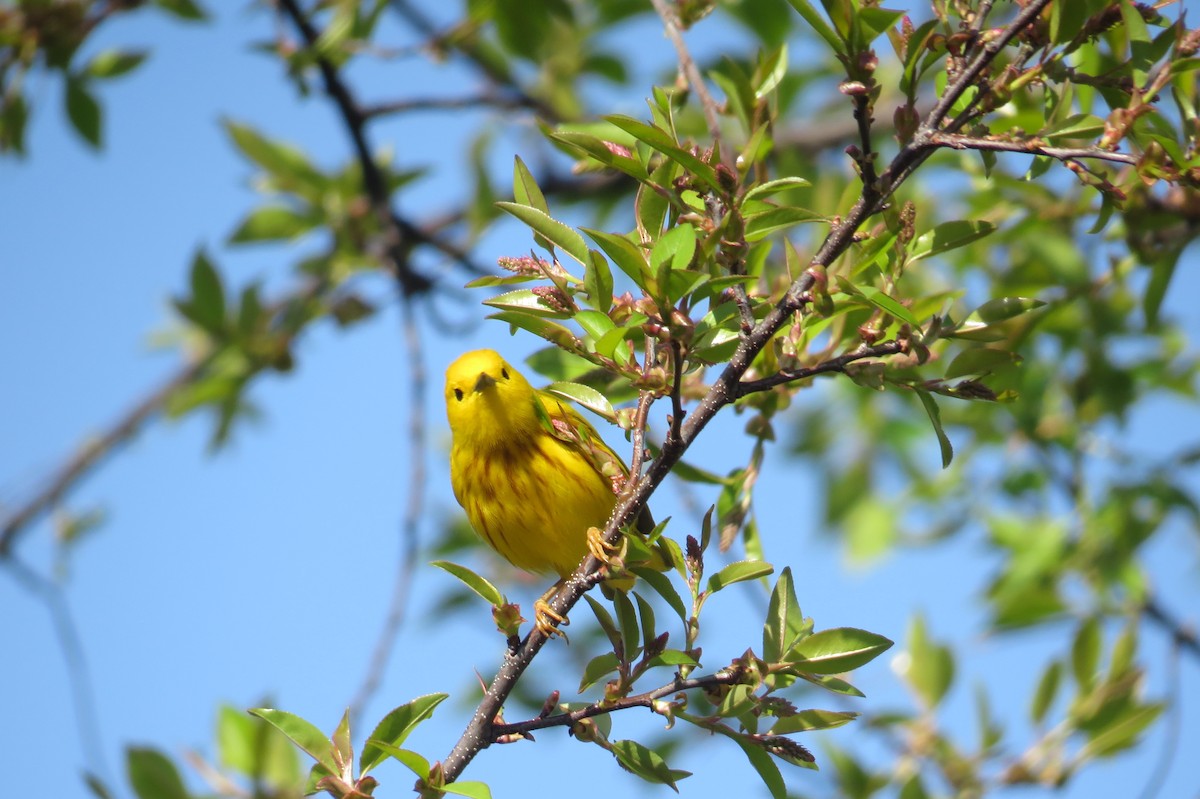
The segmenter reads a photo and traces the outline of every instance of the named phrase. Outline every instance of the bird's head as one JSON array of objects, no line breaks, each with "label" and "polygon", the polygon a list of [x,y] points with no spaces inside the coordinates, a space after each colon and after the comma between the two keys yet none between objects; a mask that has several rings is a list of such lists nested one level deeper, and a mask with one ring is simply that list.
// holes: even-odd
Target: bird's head
[{"label": "bird's head", "polygon": [[444,395],[449,423],[453,434],[479,445],[494,444],[533,429],[540,425],[535,404],[535,391],[526,379],[496,352],[488,348],[464,353],[447,368]]}]

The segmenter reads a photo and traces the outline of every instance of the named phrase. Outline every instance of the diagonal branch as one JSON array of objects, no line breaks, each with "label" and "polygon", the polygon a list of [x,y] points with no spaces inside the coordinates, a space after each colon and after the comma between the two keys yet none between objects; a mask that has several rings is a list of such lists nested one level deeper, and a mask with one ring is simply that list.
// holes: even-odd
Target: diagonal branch
[{"label": "diagonal branch", "polygon": [[[727,366],[680,428],[679,436],[666,442],[644,476],[620,499],[605,529],[605,538],[614,543],[622,527],[634,519],[677,462],[717,413],[738,398],[742,379],[756,357],[797,310],[801,309],[813,284],[813,270],[806,270],[805,274],[793,282],[784,295],[753,329],[742,337]],[[959,76],[924,122],[915,139],[900,150],[876,186],[865,186],[863,194],[840,223],[835,225],[812,260],[813,265],[828,266],[852,245],[855,233],[922,161],[938,147],[927,140],[956,100],[999,53],[999,49],[1034,19],[1051,0],[1032,0],[1012,24],[988,44],[978,58]],[[508,696],[548,638],[534,629],[516,650],[507,650],[497,672],[459,740],[442,764],[446,782],[454,782],[476,755],[493,741],[494,720]],[[589,555],[549,601],[552,611],[564,617],[597,580],[598,561]]]}]

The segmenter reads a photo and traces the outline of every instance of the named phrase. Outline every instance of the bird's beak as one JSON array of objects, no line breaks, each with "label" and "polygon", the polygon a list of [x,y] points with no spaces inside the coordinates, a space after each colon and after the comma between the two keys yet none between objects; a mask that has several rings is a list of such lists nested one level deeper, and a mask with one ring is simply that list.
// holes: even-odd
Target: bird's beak
[{"label": "bird's beak", "polygon": [[486,372],[481,372],[478,377],[474,387],[474,392],[478,393],[496,384],[497,380]]}]

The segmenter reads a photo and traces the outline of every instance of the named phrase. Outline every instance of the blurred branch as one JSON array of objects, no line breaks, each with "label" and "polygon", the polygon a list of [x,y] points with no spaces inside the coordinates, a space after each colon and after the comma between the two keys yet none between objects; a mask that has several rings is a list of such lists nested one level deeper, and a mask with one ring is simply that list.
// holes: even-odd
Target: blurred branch
[{"label": "blurred branch", "polygon": [[967,149],[1037,155],[1042,155],[1060,160],[1083,159],[1095,159],[1133,165],[1138,164],[1138,158],[1132,155],[1103,149],[1097,147],[1067,148],[1046,146],[1040,139],[1031,139],[1019,141],[972,137],[954,133],[936,132],[929,135],[929,141],[934,145],[961,150]]},{"label": "blurred branch", "polygon": [[[0,566],[7,568],[17,581],[43,602],[49,613],[62,651],[71,691],[81,746],[93,776],[107,779],[107,772],[100,735],[96,702],[85,657],[83,645],[63,593],[61,586],[36,573],[13,556],[0,561]],[[16,688],[9,683],[9,689]]]},{"label": "blurred branch", "polygon": [[22,505],[4,521],[0,531],[0,560],[9,558],[16,538],[22,531],[61,502],[65,495],[120,445],[131,438],[162,410],[168,400],[180,389],[190,384],[207,370],[214,356],[210,353],[181,369],[148,395],[98,437],[88,442],[46,481],[45,487]]},{"label": "blurred branch", "polygon": [[378,689],[391,657],[397,635],[404,621],[417,560],[418,533],[423,516],[427,483],[426,465],[427,445],[426,430],[428,426],[426,399],[427,376],[420,333],[412,306],[413,299],[402,292],[401,301],[404,306],[403,323],[407,356],[403,369],[408,378],[411,405],[408,429],[411,472],[405,511],[401,527],[399,560],[388,613],[372,654],[367,673],[350,706],[351,717],[358,717]]},{"label": "blurred branch", "polygon": [[403,99],[364,107],[361,112],[366,119],[372,119],[377,117],[422,111],[475,110],[482,108],[494,108],[504,110],[516,110],[530,107],[528,98],[520,96],[504,97],[490,92],[477,95],[457,98],[435,97]]},{"label": "blurred branch", "polygon": [[652,5],[662,21],[665,33],[674,46],[680,68],[686,77],[688,83],[697,96],[705,119],[713,146],[719,149],[722,163],[734,170],[734,155],[721,145],[722,137],[719,121],[719,109],[708,90],[703,78],[682,37],[677,10],[665,0],[651,0]]},{"label": "blurred branch", "polygon": [[460,53],[476,67],[489,81],[514,93],[519,100],[521,106],[532,109],[549,122],[562,122],[562,115],[552,106],[525,90],[510,73],[502,69],[482,52],[474,43],[472,35],[465,35],[464,26],[473,23],[462,23],[446,33],[439,32],[432,21],[406,0],[391,0],[390,5],[413,29],[430,40],[430,48],[438,50],[452,49]]},{"label": "blurred branch", "polygon": [[1174,644],[1184,651],[1196,658],[1200,658],[1200,640],[1197,636],[1196,631],[1161,605],[1155,596],[1149,595],[1142,606],[1142,613],[1170,635]]}]

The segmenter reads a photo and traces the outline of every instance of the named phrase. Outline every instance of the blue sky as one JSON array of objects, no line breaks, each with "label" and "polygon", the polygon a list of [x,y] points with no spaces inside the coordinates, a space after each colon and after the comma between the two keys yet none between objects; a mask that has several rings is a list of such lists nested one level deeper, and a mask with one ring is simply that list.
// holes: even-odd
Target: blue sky
[{"label": "blue sky", "polygon": [[[70,499],[72,509],[104,508],[108,523],[71,555],[65,596],[83,641],[96,707],[105,776],[124,790],[121,749],[128,744],[154,744],[176,757],[191,749],[213,756],[212,729],[218,702],[247,707],[270,701],[330,729],[359,686],[389,599],[410,464],[405,431],[409,385],[396,308],[390,304],[376,319],[346,334],[324,327],[302,340],[296,373],[259,382],[252,395],[265,414],[260,423],[239,428],[231,445],[215,455],[205,453],[211,424],[205,416],[154,425],[120,451]],[[175,352],[151,347],[151,335],[171,326],[169,297],[185,288],[187,263],[196,246],[208,246],[232,283],[262,280],[269,289],[285,289],[288,260],[305,247],[228,250],[221,244],[257,198],[248,185],[251,169],[232,149],[218,122],[230,117],[301,145],[325,166],[343,161],[348,147],[330,107],[318,98],[302,103],[283,85],[277,63],[249,52],[246,42],[271,34],[266,14],[223,10],[211,26],[179,26],[147,12],[102,29],[94,47],[153,43],[153,57],[140,71],[100,89],[106,112],[104,153],[90,153],[66,127],[57,80],[34,79],[35,112],[28,161],[0,160],[0,269],[6,302],[0,317],[0,368],[6,377],[0,428],[0,503],[16,504],[82,440],[102,429],[178,366]],[[773,450],[760,492],[760,519],[773,561],[803,573],[799,600],[820,627],[859,626],[902,641],[912,609],[922,609],[936,638],[959,641],[967,657],[949,705],[948,723],[969,730],[973,682],[986,684],[1004,716],[1018,725],[1044,652],[1055,633],[987,639],[974,593],[993,561],[977,539],[892,556],[869,568],[847,568],[843,553],[816,529],[814,477]],[[5,573],[0,579],[0,636],[10,644],[0,672],[0,762],[29,779],[52,780],[60,797],[85,796],[74,775],[90,765],[79,739],[63,655],[44,607]],[[473,670],[493,670],[503,649],[482,604],[474,619],[438,617],[436,602],[451,578],[423,565],[417,572],[414,598],[385,683],[365,715],[370,720],[420,693],[448,691],[454,695],[408,743],[431,759],[442,758],[458,736],[473,695]],[[577,783],[580,798],[644,790],[604,755],[548,730],[533,744],[492,748],[465,775],[490,782],[496,797],[522,796],[535,769],[548,784]],[[434,115],[380,127],[376,141],[391,146],[402,163],[436,162],[438,173],[399,207],[412,213],[451,205],[467,184],[469,166],[459,161],[464,118]],[[462,338],[426,333],[431,446],[429,515],[420,535],[426,545],[453,508],[444,453],[447,434],[440,402],[440,371],[459,351],[487,344],[519,361],[536,343],[488,322]],[[1149,554],[1159,591],[1178,613],[1194,613],[1200,599],[1195,532],[1179,528],[1159,538]],[[1163,754],[1162,725],[1132,756],[1090,770],[1063,796],[1136,796]],[[755,776],[733,748],[706,741],[671,764],[697,773],[680,787],[697,795],[719,795]],[[1160,797],[1191,795],[1197,783],[1183,759],[1200,748],[1196,708],[1200,677],[1194,661],[1183,662],[1178,760]],[[759,597],[728,592],[712,612],[718,645],[705,653],[714,665],[742,653],[746,617],[761,618]],[[1127,434],[1153,445],[1200,432],[1197,407],[1163,402],[1134,419]],[[888,668],[891,652],[855,676],[868,697],[855,710],[907,707],[909,702]],[[1166,305],[1197,341],[1200,317],[1187,299],[1200,290],[1193,250]],[[535,685],[572,691],[571,651],[556,643],[530,674]],[[708,432],[693,460],[723,471],[741,423],[728,419]],[[52,573],[51,524],[43,521],[18,547],[22,562]],[[510,225],[486,239],[479,260],[529,250],[527,234]],[[1148,634],[1144,651],[1157,665],[1148,692],[1162,694],[1166,640]],[[828,790],[827,775],[789,771],[792,790],[818,795]],[[391,764],[380,771],[384,795],[403,795],[412,780]],[[625,714],[616,720],[619,738],[661,726],[655,718]],[[827,737],[876,752],[852,725]],[[655,500],[657,514],[685,516],[668,490]],[[442,304],[457,321],[483,315],[472,305]],[[672,56],[661,37],[643,36],[638,43]],[[455,77],[429,71],[429,94]],[[364,83],[384,98],[389,85],[367,74]],[[390,287],[378,282],[368,292],[386,301]],[[819,755],[823,734],[803,740]]]}]

